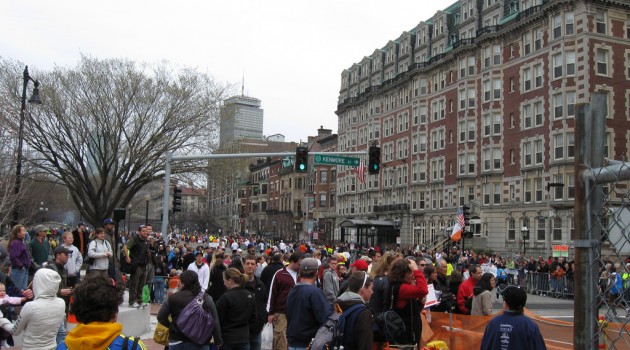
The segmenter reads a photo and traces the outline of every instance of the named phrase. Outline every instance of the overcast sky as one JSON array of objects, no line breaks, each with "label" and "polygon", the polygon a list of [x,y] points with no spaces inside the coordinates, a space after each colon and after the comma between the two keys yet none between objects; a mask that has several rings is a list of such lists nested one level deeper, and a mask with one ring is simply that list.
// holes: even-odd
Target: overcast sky
[{"label": "overcast sky", "polygon": [[165,59],[174,65],[192,67],[212,75],[222,81],[240,85],[244,75],[246,95],[260,99],[264,110],[264,135],[284,134],[287,141],[306,140],[307,135],[314,135],[320,126],[337,131],[336,109],[342,71],[419,23],[452,4],[456,0],[263,0],[149,1],[127,0],[101,1],[35,0],[0,0],[0,55],[23,62],[34,71],[38,69],[48,70],[56,66],[76,66],[81,54],[101,58],[126,58],[140,62],[159,62]]}]

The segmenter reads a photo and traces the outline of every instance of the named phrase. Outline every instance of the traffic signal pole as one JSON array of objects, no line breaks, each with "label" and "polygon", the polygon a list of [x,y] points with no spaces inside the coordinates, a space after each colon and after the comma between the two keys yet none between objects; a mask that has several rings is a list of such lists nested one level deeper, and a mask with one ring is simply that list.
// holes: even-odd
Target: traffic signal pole
[{"label": "traffic signal pole", "polygon": [[[297,153],[293,152],[261,153],[248,153],[226,154],[216,154],[189,156],[182,156],[174,155],[170,152],[166,152],[165,155],[166,158],[165,163],[164,183],[162,211],[162,223],[161,230],[163,235],[168,235],[169,213],[170,188],[171,166],[171,162],[176,161],[180,161],[214,159],[254,158],[271,157],[295,157]],[[309,156],[322,155],[338,155],[342,156],[359,155],[364,155],[368,154],[367,150],[361,151],[331,152],[308,152]]]}]

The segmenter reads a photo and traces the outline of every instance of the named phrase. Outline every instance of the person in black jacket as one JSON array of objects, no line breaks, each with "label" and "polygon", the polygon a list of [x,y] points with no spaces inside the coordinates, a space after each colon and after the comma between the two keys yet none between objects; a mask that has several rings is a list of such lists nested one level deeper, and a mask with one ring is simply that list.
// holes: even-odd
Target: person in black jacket
[{"label": "person in black jacket", "polygon": [[267,321],[267,317],[266,306],[268,294],[265,286],[261,279],[255,276],[255,272],[257,268],[257,257],[253,255],[249,255],[245,257],[244,269],[246,274],[248,277],[245,288],[255,295],[257,316],[254,322],[250,324],[250,350],[261,350],[261,333],[264,326]]},{"label": "person in black jacket", "polygon": [[367,272],[355,272],[348,277],[348,289],[336,301],[344,312],[354,305],[359,304],[363,306],[355,311],[346,313],[346,321],[344,329],[343,345],[345,349],[364,350],[371,350],[373,346],[373,339],[372,314],[367,304],[373,293],[373,285],[372,280]]},{"label": "person in black jacket", "polygon": [[[201,290],[197,274],[191,270],[186,270],[180,274],[180,290],[168,297],[167,301],[162,305],[158,313],[157,318],[158,322],[169,328],[169,349],[186,349],[190,348],[202,350],[209,350],[209,344],[195,344],[180,332],[175,322],[186,305],[200,294]],[[221,346],[223,342],[222,338],[220,318],[214,303],[210,297],[204,294],[204,302],[203,306],[206,311],[210,312],[214,320],[213,339],[215,345]]]},{"label": "person in black jacket", "polygon": [[245,350],[249,349],[249,336],[250,332],[249,325],[255,322],[257,318],[255,295],[244,288],[247,281],[247,276],[243,274],[238,270],[234,268],[229,268],[224,273],[224,280],[227,290],[219,299],[216,304],[221,325],[221,329],[223,340],[222,350]]},{"label": "person in black jacket", "polygon": [[206,291],[212,298],[216,302],[224,294],[227,289],[223,282],[223,274],[227,269],[224,263],[224,256],[223,252],[215,253],[215,261],[212,266],[210,272],[210,286]]},{"label": "person in black jacket", "polygon": [[260,278],[265,285],[267,289],[268,294],[270,289],[273,277],[278,270],[284,268],[284,264],[282,262],[282,253],[276,253],[272,255],[270,263],[262,270]]}]

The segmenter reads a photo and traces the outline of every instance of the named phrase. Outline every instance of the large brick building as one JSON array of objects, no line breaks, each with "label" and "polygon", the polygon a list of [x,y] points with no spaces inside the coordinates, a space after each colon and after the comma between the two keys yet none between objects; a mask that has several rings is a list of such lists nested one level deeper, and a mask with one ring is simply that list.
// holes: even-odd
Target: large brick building
[{"label": "large brick building", "polygon": [[[410,29],[342,72],[337,113],[340,151],[363,150],[375,142],[382,148],[382,168],[379,176],[370,176],[366,185],[358,184],[353,170],[338,168],[338,222],[350,219],[397,223],[401,245],[433,245],[450,230],[458,206],[468,204],[472,207],[474,239],[466,241],[466,246],[486,247],[493,250],[520,252],[525,244],[531,254],[550,254],[552,245],[570,244],[573,227],[574,184],[574,121],[577,103],[589,103],[592,93],[601,92],[607,95],[606,154],[615,160],[628,155],[630,95],[630,1],[584,0],[567,1],[561,0],[460,0]],[[370,230],[366,225],[357,225],[358,230]],[[391,234],[381,240],[391,243]],[[525,231],[530,235],[526,241],[522,236]]]}]

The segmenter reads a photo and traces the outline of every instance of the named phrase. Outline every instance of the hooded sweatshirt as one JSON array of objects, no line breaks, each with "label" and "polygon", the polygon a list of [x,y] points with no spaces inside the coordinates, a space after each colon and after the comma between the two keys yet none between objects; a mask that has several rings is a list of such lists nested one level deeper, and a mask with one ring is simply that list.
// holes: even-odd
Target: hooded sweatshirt
[{"label": "hooded sweatshirt", "polygon": [[[354,330],[351,336],[354,341],[354,344],[343,344],[347,348],[358,350],[371,350],[373,342],[372,321],[372,313],[367,305],[363,310],[356,312],[361,312],[355,317],[356,322],[354,325]],[[351,306],[357,304],[366,304],[362,297],[358,294],[350,291],[345,291],[336,301],[343,311],[347,310]]]},{"label": "hooded sweatshirt", "polygon": [[[122,349],[125,336],[121,334],[122,326],[120,323],[101,322],[92,322],[88,324],[80,324],[68,333],[65,341],[58,346],[56,350],[73,350],[78,349],[105,350],[105,349],[116,350]],[[146,350],[146,346],[140,340],[138,346],[135,350]],[[134,338],[130,337],[127,349],[131,349]]]},{"label": "hooded sweatshirt", "polygon": [[62,299],[57,297],[57,293],[61,278],[58,273],[50,269],[39,269],[35,274],[33,281],[33,287],[34,301],[26,303],[23,307],[13,327],[12,332],[14,336],[24,332],[22,349],[26,350],[45,349],[50,349],[55,348],[57,331],[65,316],[65,303]]}]

